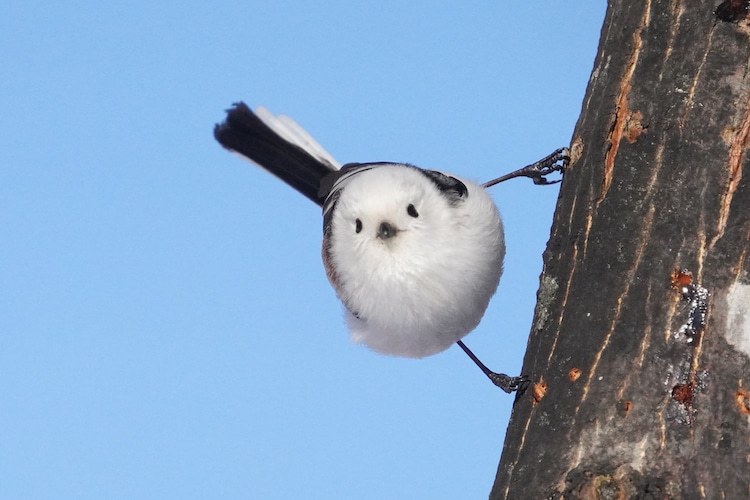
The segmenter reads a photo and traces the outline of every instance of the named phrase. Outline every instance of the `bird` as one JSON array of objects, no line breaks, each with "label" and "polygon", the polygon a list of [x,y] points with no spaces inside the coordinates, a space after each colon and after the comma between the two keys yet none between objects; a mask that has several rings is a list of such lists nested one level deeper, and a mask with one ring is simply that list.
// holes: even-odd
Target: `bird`
[{"label": "bird", "polygon": [[531,177],[536,184],[552,184],[545,176],[563,169],[569,153],[566,148],[561,148],[539,161],[482,185],[454,174],[397,162],[339,163],[306,131],[287,115],[276,116],[262,106],[253,111],[243,102],[236,102],[227,112],[226,119],[214,127],[214,137],[224,147],[274,175],[322,208],[323,227],[322,260],[327,277],[344,307],[346,321],[352,340],[382,354],[411,358],[421,358],[437,354],[457,343],[494,384],[509,394],[528,383],[528,376],[511,376],[488,369],[461,340],[479,324],[500,281],[505,253],[502,217],[486,188],[514,177]]}]

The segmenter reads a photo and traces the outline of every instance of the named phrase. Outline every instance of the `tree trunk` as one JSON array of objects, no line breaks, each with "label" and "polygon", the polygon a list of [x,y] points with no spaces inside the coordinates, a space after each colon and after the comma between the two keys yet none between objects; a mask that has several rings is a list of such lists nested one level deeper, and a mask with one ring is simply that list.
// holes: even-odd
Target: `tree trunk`
[{"label": "tree trunk", "polygon": [[532,386],[517,397],[491,499],[596,498],[750,498],[750,246],[750,175],[746,150],[750,141],[750,26],[746,17],[748,1],[731,0],[714,14],[718,0],[611,0],[601,35],[600,46],[571,147],[572,163],[565,175],[544,260],[537,305],[522,372],[532,377]]}]

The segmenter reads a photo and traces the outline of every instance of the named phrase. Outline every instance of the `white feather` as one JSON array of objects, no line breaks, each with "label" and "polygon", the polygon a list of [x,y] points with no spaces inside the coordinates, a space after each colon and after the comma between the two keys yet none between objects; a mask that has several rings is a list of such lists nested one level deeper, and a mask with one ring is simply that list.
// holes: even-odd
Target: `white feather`
[{"label": "white feather", "polygon": [[[347,317],[354,341],[363,343],[379,353],[418,358],[442,352],[474,329],[480,321],[499,282],[505,250],[502,223],[493,201],[482,186],[460,178],[469,191],[463,200],[453,204],[432,180],[412,166],[389,164],[361,172],[351,178],[342,189],[333,213],[329,246],[334,275],[332,282],[348,311]],[[387,239],[377,235],[378,228],[385,221],[397,229],[396,235]],[[409,214],[408,205],[414,205],[418,217]]]},{"label": "white feather", "polygon": [[287,141],[301,148],[317,159],[330,164],[337,169],[341,169],[341,164],[334,159],[315,139],[296,122],[290,117],[283,115],[275,116],[266,108],[262,106],[258,106],[254,112],[264,123],[281,137]]}]

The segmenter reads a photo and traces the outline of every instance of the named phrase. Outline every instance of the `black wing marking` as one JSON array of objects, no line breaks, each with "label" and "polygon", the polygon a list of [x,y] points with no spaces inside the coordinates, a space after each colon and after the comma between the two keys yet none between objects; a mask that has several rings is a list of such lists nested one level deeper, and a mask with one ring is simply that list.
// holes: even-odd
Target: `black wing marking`
[{"label": "black wing marking", "polygon": [[337,166],[324,158],[316,156],[303,147],[284,138],[259,117],[243,102],[239,102],[229,109],[225,121],[215,126],[214,137],[224,147],[245,157],[276,176],[320,206],[326,198],[318,196],[321,180],[329,174],[337,170]]},{"label": "black wing marking", "polygon": [[466,185],[462,182],[454,177],[432,170],[418,169],[428,177],[447,198],[451,205],[455,205],[467,197],[468,191]]}]

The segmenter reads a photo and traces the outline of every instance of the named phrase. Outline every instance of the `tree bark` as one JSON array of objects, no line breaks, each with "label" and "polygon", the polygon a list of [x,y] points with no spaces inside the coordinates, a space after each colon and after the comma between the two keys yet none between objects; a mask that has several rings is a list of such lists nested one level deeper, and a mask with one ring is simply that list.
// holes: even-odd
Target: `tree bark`
[{"label": "tree bark", "polygon": [[746,150],[750,141],[750,33],[745,0],[724,2],[734,17],[713,13],[719,0],[611,0],[602,31],[599,50],[572,142],[571,163],[562,184],[540,282],[538,300],[522,371],[533,379],[528,391],[517,396],[491,499],[598,498],[750,498],[750,242],[750,175]]}]

